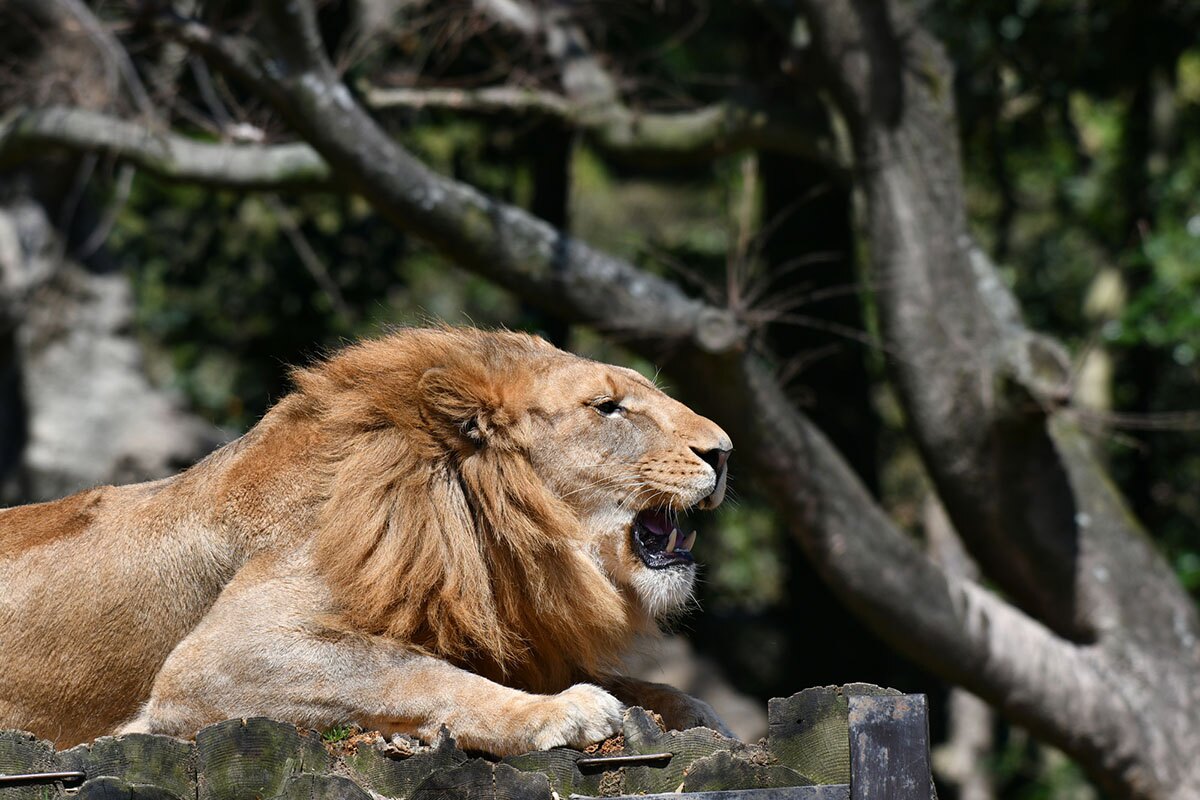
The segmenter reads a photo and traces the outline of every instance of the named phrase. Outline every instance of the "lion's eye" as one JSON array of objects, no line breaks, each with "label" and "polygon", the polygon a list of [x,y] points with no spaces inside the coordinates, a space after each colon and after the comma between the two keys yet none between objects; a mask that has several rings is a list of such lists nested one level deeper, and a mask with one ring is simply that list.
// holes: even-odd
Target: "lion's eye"
[{"label": "lion's eye", "polygon": [[626,410],[619,402],[611,399],[607,399],[593,404],[593,408],[602,415],[608,417],[614,417],[623,416]]}]

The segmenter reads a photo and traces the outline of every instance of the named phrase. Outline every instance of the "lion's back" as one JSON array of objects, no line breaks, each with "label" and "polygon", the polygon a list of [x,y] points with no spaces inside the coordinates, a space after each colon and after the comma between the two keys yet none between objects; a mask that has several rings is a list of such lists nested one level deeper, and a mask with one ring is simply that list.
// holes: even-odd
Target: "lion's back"
[{"label": "lion's back", "polygon": [[89,528],[93,523],[110,487],[99,487],[86,490],[65,498],[49,502],[21,506],[0,510],[0,558],[11,558],[32,548],[58,540],[75,537]]},{"label": "lion's back", "polygon": [[[0,708],[0,727],[25,728],[66,745],[105,733],[132,713],[147,694],[155,673],[172,648],[200,618],[227,578],[223,569],[200,569],[208,580],[202,590],[172,565],[199,565],[222,558],[203,537],[182,538],[177,525],[156,524],[145,503],[160,484],[94,488],[57,501],[0,510],[0,661],[6,664]],[[69,723],[64,723],[63,708],[74,709]]]}]

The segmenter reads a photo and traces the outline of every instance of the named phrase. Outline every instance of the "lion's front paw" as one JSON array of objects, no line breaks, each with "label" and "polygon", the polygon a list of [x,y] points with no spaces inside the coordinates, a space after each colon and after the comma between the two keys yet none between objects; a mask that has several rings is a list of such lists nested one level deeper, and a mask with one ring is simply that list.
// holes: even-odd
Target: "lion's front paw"
[{"label": "lion's front paw", "polygon": [[601,741],[617,733],[621,728],[623,706],[617,698],[599,687],[591,684],[577,684],[557,694],[542,700],[536,714],[538,718],[533,736],[533,744],[536,749],[546,749],[564,745],[580,749],[595,742]]}]

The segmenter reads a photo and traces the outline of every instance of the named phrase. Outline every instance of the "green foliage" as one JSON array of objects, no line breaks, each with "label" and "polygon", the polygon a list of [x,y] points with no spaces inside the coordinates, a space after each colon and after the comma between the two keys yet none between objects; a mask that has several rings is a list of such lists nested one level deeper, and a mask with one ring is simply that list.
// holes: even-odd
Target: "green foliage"
[{"label": "green foliage", "polygon": [[[235,431],[245,430],[288,388],[287,371],[353,338],[382,334],[389,326],[419,323],[429,319],[520,324],[520,309],[505,291],[465,273],[377,220],[365,202],[359,197],[303,196],[281,207],[268,196],[212,193],[193,187],[168,186],[140,177],[112,238],[111,247],[135,281],[139,329],[155,358],[156,373],[181,391],[213,421]],[[291,219],[336,292],[332,294],[298,252],[286,230]]]},{"label": "green foliage", "polygon": [[708,565],[705,575],[720,611],[732,607],[748,610],[760,610],[778,604],[784,597],[784,584],[787,578],[787,563],[782,540],[783,534],[773,514],[763,506],[728,503],[719,511],[715,520],[707,520],[700,545],[704,562]]},{"label": "green foliage", "polygon": [[321,733],[321,740],[326,744],[336,744],[347,740],[356,734],[359,730],[356,726],[350,725],[340,725],[326,730]]},{"label": "green foliage", "polygon": [[1013,729],[998,749],[992,767],[1001,796],[1013,800],[1095,800],[1099,795],[1087,780],[1079,766],[1056,749],[1037,745],[1024,731]]}]

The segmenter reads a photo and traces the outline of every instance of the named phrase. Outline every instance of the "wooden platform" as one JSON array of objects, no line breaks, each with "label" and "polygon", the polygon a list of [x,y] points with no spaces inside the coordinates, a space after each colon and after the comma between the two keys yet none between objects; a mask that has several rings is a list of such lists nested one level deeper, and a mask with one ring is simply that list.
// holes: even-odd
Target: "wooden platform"
[{"label": "wooden platform", "polygon": [[107,738],[59,752],[28,733],[0,731],[0,776],[60,773],[57,778],[0,779],[0,800],[49,800],[71,796],[87,800],[335,800],[370,800],[373,796],[417,800],[562,800],[601,797],[690,797],[696,800],[927,800],[934,796],[929,767],[926,701],[923,695],[905,695],[862,683],[806,690],[769,703],[769,736],[758,745],[729,740],[706,728],[664,733],[643,709],[626,711],[622,742],[610,742],[604,753],[585,753],[563,748],[494,760],[461,751],[447,735],[428,746],[401,741],[399,747],[367,736],[328,746],[317,733],[267,719],[230,720],[205,728],[191,741],[139,734]]}]

